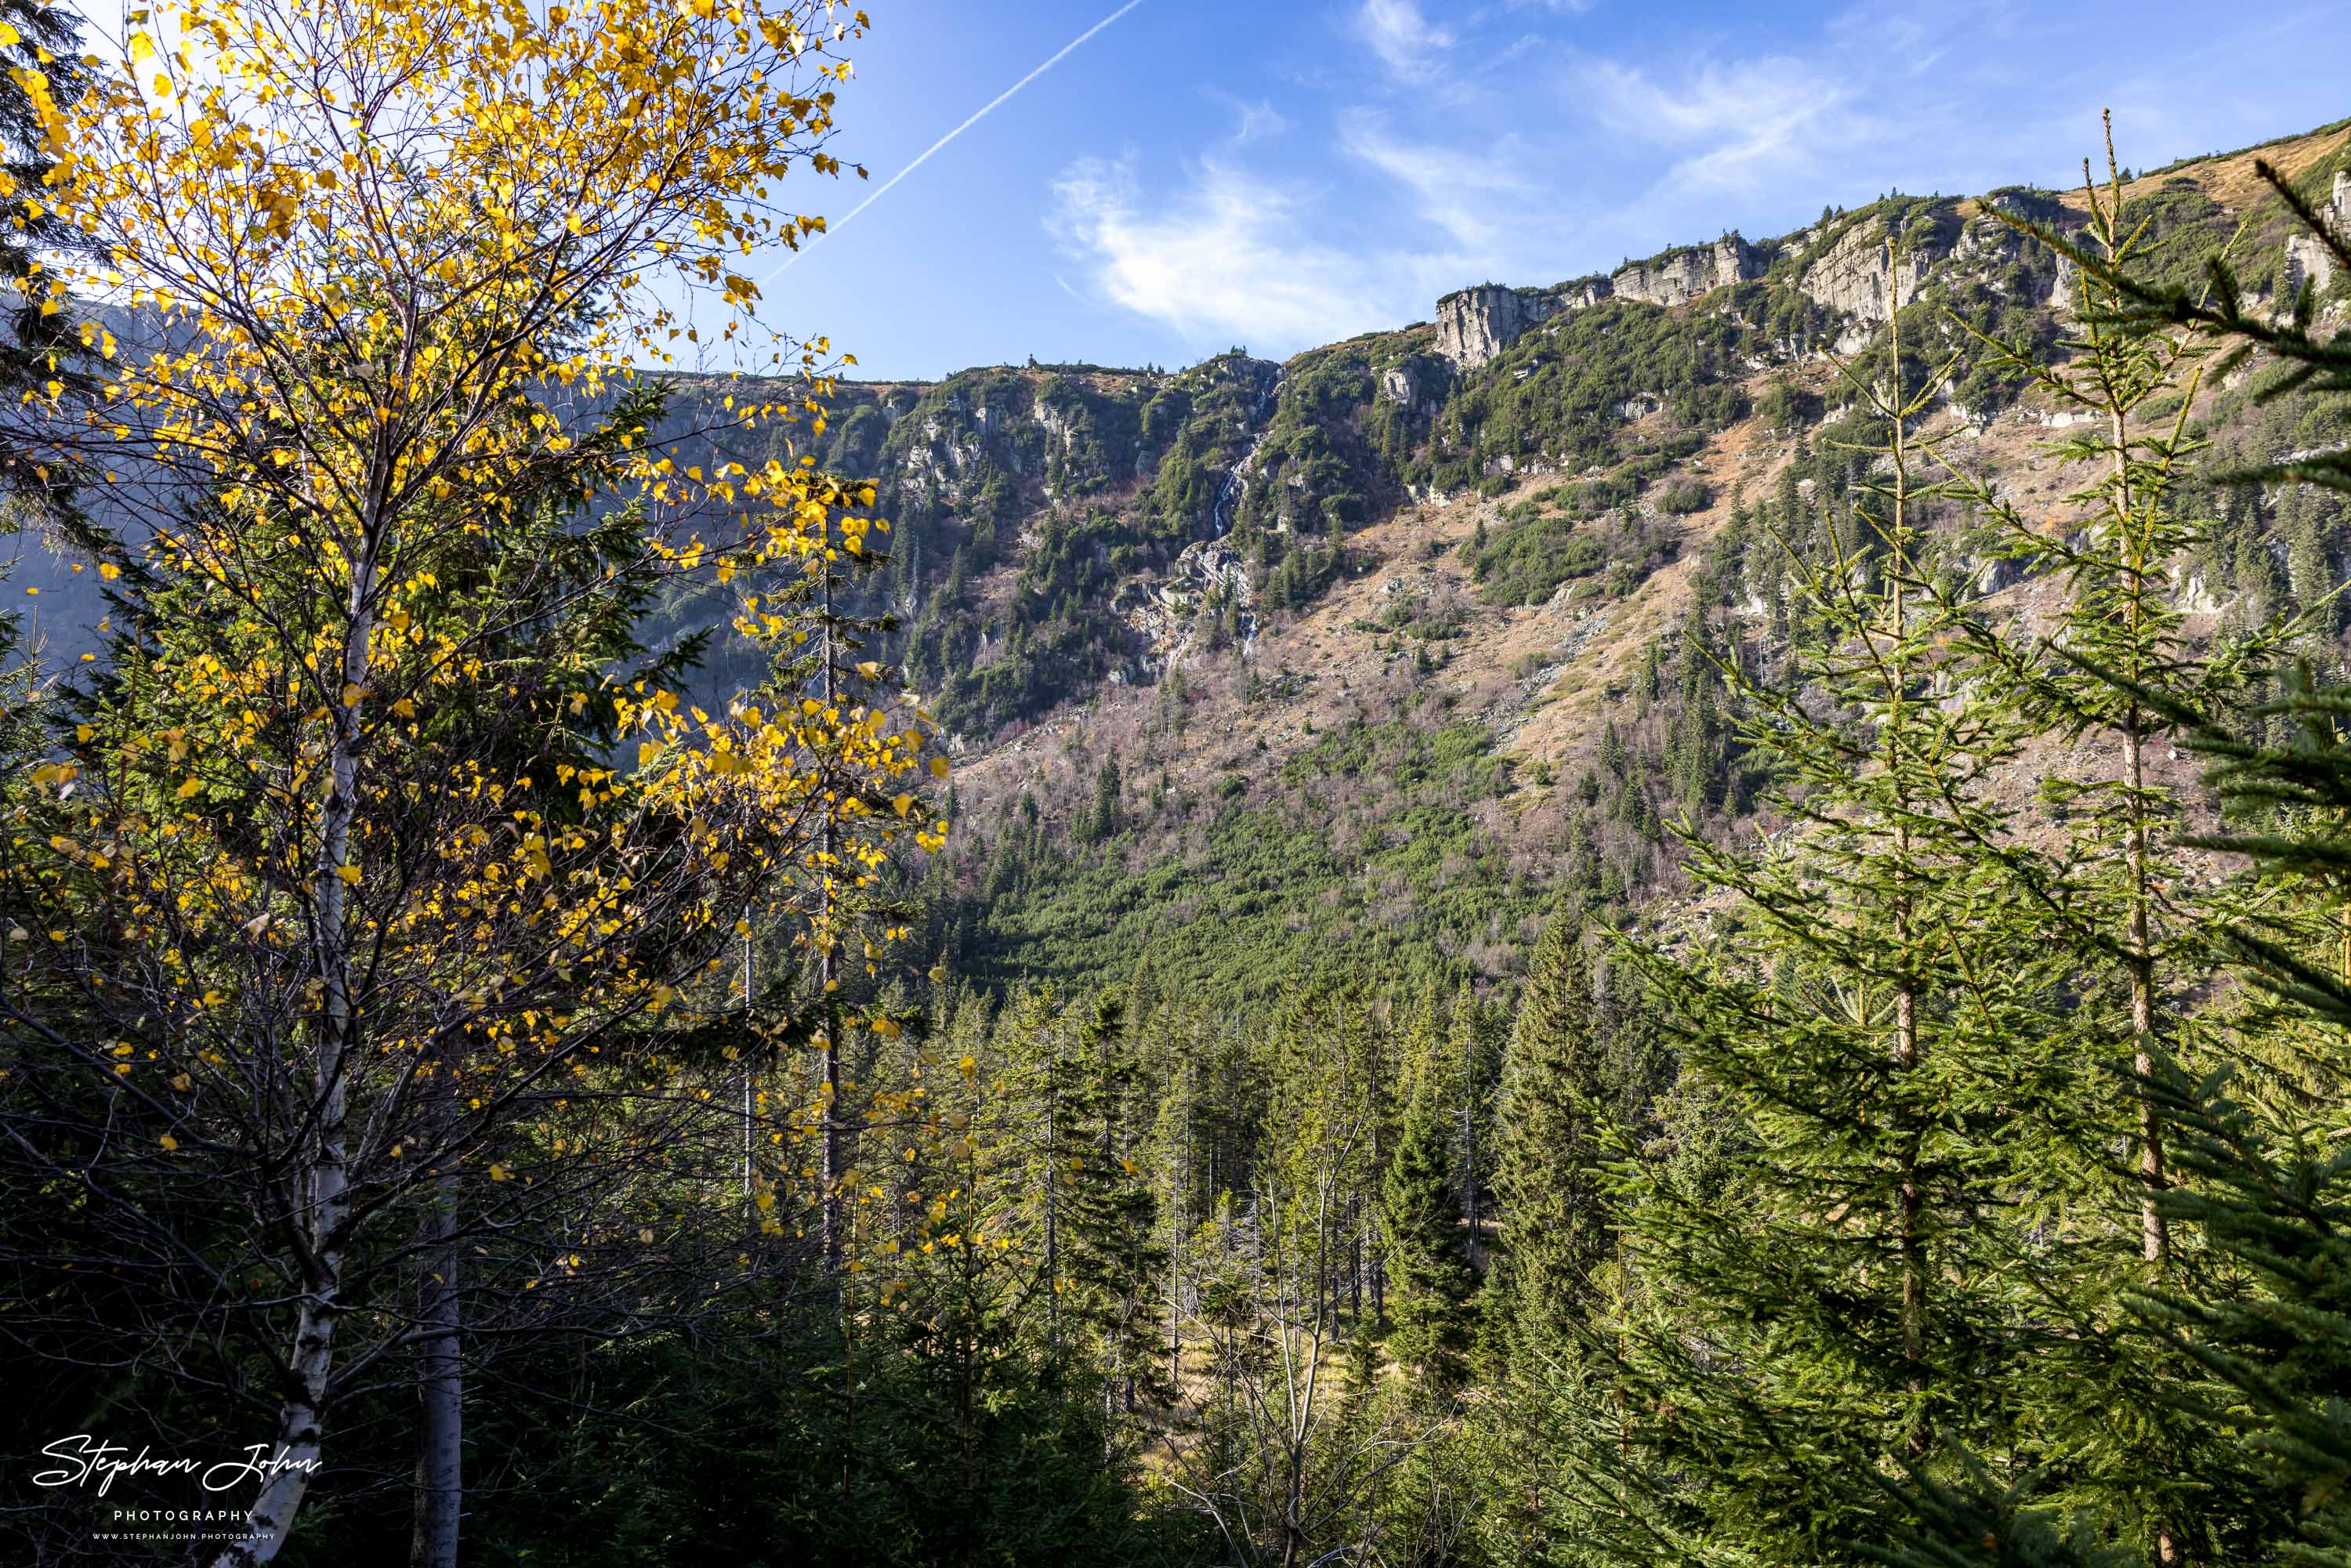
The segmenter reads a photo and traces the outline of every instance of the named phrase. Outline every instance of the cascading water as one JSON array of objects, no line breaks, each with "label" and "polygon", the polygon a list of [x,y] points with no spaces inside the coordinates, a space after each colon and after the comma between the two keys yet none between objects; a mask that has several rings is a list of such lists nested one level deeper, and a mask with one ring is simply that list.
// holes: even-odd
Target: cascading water
[{"label": "cascading water", "polygon": [[[1243,489],[1246,476],[1270,432],[1269,413],[1277,401],[1285,376],[1278,368],[1261,384],[1251,422],[1259,427],[1248,448],[1228,472],[1219,486],[1211,512],[1212,540],[1223,540],[1230,531],[1233,522],[1233,508]],[[1245,660],[1252,656],[1259,626],[1257,617],[1245,596],[1241,602],[1238,629],[1241,657]]]},{"label": "cascading water", "polygon": [[1285,374],[1279,368],[1262,385],[1252,420],[1259,426],[1248,449],[1224,477],[1212,507],[1212,538],[1220,539],[1227,536],[1232,524],[1231,509],[1242,486],[1244,473],[1251,465],[1270,430],[1266,415],[1278,397]]}]

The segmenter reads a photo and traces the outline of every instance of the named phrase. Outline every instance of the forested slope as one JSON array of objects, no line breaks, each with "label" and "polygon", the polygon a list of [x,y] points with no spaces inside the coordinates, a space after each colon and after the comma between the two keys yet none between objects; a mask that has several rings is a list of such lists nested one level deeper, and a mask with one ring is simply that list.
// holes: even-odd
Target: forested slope
[{"label": "forested slope", "polygon": [[[1280,367],[1233,355],[1174,376],[1040,369],[972,371],[929,389],[883,389],[835,427],[836,457],[875,473],[904,530],[891,590],[909,664],[958,737],[961,833],[930,883],[944,911],[933,941],[974,974],[1101,981],[1144,959],[1222,995],[1269,991],[1318,964],[1398,966],[1430,981],[1506,981],[1522,971],[1538,915],[1561,894],[1620,913],[1679,888],[1671,826],[1686,819],[1715,838],[1747,829],[1767,780],[1736,737],[1716,663],[1774,667],[1791,647],[1784,537],[1811,555],[1858,538],[1854,509],[1883,436],[1856,390],[1887,375],[1887,300],[1898,299],[1905,376],[1944,371],[1928,425],[1951,434],[1946,468],[2062,521],[2081,472],[2053,454],[2076,419],[1969,334],[2049,350],[2072,329],[2073,265],[1985,209],[2078,233],[2081,196],[2012,188],[1979,200],[1892,198],[1739,252],[1719,273],[1646,263],[1549,291],[1468,290],[1440,302],[1439,321],[1310,351]],[[2249,310],[2276,311],[2310,280],[2322,323],[2343,317],[2351,284],[2311,251],[2279,197],[2252,179],[2250,152],[2143,175],[2122,187],[2153,278],[2186,281],[2225,248]],[[2182,568],[2184,601],[2207,627],[2239,630],[2326,601],[2351,549],[2339,499],[2307,488],[2192,493],[2217,518]],[[2198,388],[2189,418],[2218,471],[2271,463],[2351,437],[2339,406],[2310,395],[2263,396],[2289,370],[2254,365]],[[1926,510],[1996,604],[2028,623],[2052,590],[2001,554],[1978,505],[1945,497]],[[2337,128],[2265,149],[2323,210],[2339,201],[2347,135]],[[2017,767],[2020,795],[2056,757]]]}]

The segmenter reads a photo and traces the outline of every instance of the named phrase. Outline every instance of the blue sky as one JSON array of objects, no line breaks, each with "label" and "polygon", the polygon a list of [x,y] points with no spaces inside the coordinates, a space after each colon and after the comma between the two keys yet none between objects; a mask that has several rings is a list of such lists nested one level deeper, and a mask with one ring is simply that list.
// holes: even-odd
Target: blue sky
[{"label": "blue sky", "polygon": [[[2022,180],[2064,182],[2096,143],[2098,109],[2113,107],[2123,161],[2140,167],[2294,131],[2350,113],[2351,5],[2250,5],[1918,4],[1854,10],[1787,5],[1641,5],[1630,0],[1314,0],[1294,5],[1144,0],[777,277],[762,316],[792,332],[824,330],[872,377],[933,377],[969,364],[1040,360],[1183,365],[1236,342],[1272,355],[1426,317],[1438,293],[1477,280],[1548,283],[1735,226],[1753,237],[1799,226],[1828,202],[1855,205],[1888,190],[1970,192]],[[868,0],[876,26],[858,48],[836,150],[885,181],[934,141],[1115,8],[1117,0],[977,5]],[[789,199],[837,215],[870,192],[851,180],[819,202],[806,185]]]}]

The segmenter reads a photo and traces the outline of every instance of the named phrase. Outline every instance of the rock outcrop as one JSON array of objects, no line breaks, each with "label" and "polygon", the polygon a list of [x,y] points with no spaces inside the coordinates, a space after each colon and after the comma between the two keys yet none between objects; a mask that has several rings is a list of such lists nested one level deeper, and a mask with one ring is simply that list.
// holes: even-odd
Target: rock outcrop
[{"label": "rock outcrop", "polygon": [[1383,401],[1399,404],[1417,416],[1433,416],[1438,410],[1452,383],[1454,367],[1437,356],[1415,353],[1384,369],[1380,374],[1377,395]]},{"label": "rock outcrop", "polygon": [[1613,287],[1607,277],[1593,277],[1561,285],[1552,291],[1568,311],[1573,311],[1590,308],[1613,297]]},{"label": "rock outcrop", "polygon": [[[2083,220],[2050,193],[2027,188],[2012,187],[1978,198],[1978,211],[1963,222],[1947,259],[1996,291],[2012,295],[2021,305],[2063,312],[2071,309],[2075,281],[2074,264],[2027,236],[1997,215],[1994,209],[2058,232],[2078,231]],[[1875,314],[1883,317],[1882,303]]]},{"label": "rock outcrop", "polygon": [[1762,276],[1769,257],[1733,233],[1712,244],[1674,250],[1654,259],[1626,266],[1608,279],[1615,296],[1670,308],[1724,286]]},{"label": "rock outcrop", "polygon": [[1165,581],[1155,586],[1137,578],[1121,586],[1111,605],[1134,629],[1148,652],[1132,674],[1139,678],[1182,663],[1196,649],[1204,608],[1228,603],[1233,609],[1237,636],[1245,648],[1254,642],[1259,628],[1254,591],[1247,561],[1222,541],[1194,541],[1178,555]]},{"label": "rock outcrop", "polygon": [[1558,312],[1560,301],[1548,292],[1487,285],[1458,291],[1437,301],[1437,352],[1464,369],[1474,369],[1490,361],[1527,329]]},{"label": "rock outcrop", "polygon": [[[2332,251],[2317,235],[2298,232],[2290,236],[2285,246],[2285,267],[2280,298],[2280,306],[2289,306],[2306,280],[2318,294],[2326,290],[2335,277],[2335,263]],[[2351,242],[2351,172],[2338,171],[2334,174],[2329,203],[2319,211],[2336,238]]]},{"label": "rock outcrop", "polygon": [[1810,298],[1873,329],[1890,319],[1891,311],[1910,304],[1933,266],[1949,253],[1939,240],[1924,235],[1897,234],[1892,215],[1863,218],[1803,270],[1797,286]]},{"label": "rock outcrop", "polygon": [[1489,284],[1458,291],[1440,299],[1437,305],[1437,352],[1460,369],[1471,371],[1493,360],[1526,331],[1561,313],[1588,308],[1611,296],[1609,280],[1593,277],[1542,290],[1516,288]]}]

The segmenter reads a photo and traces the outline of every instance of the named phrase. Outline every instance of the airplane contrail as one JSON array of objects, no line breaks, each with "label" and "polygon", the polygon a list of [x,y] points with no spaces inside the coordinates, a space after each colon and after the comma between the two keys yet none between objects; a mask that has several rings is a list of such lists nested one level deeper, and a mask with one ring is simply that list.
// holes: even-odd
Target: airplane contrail
[{"label": "airplane contrail", "polygon": [[[828,237],[871,205],[948,144],[1101,32],[1143,4],[1143,0],[1130,0],[1086,30],[925,150],[841,218],[829,222],[825,233]],[[808,252],[811,246],[797,250],[763,280],[763,285],[773,281]]]}]

